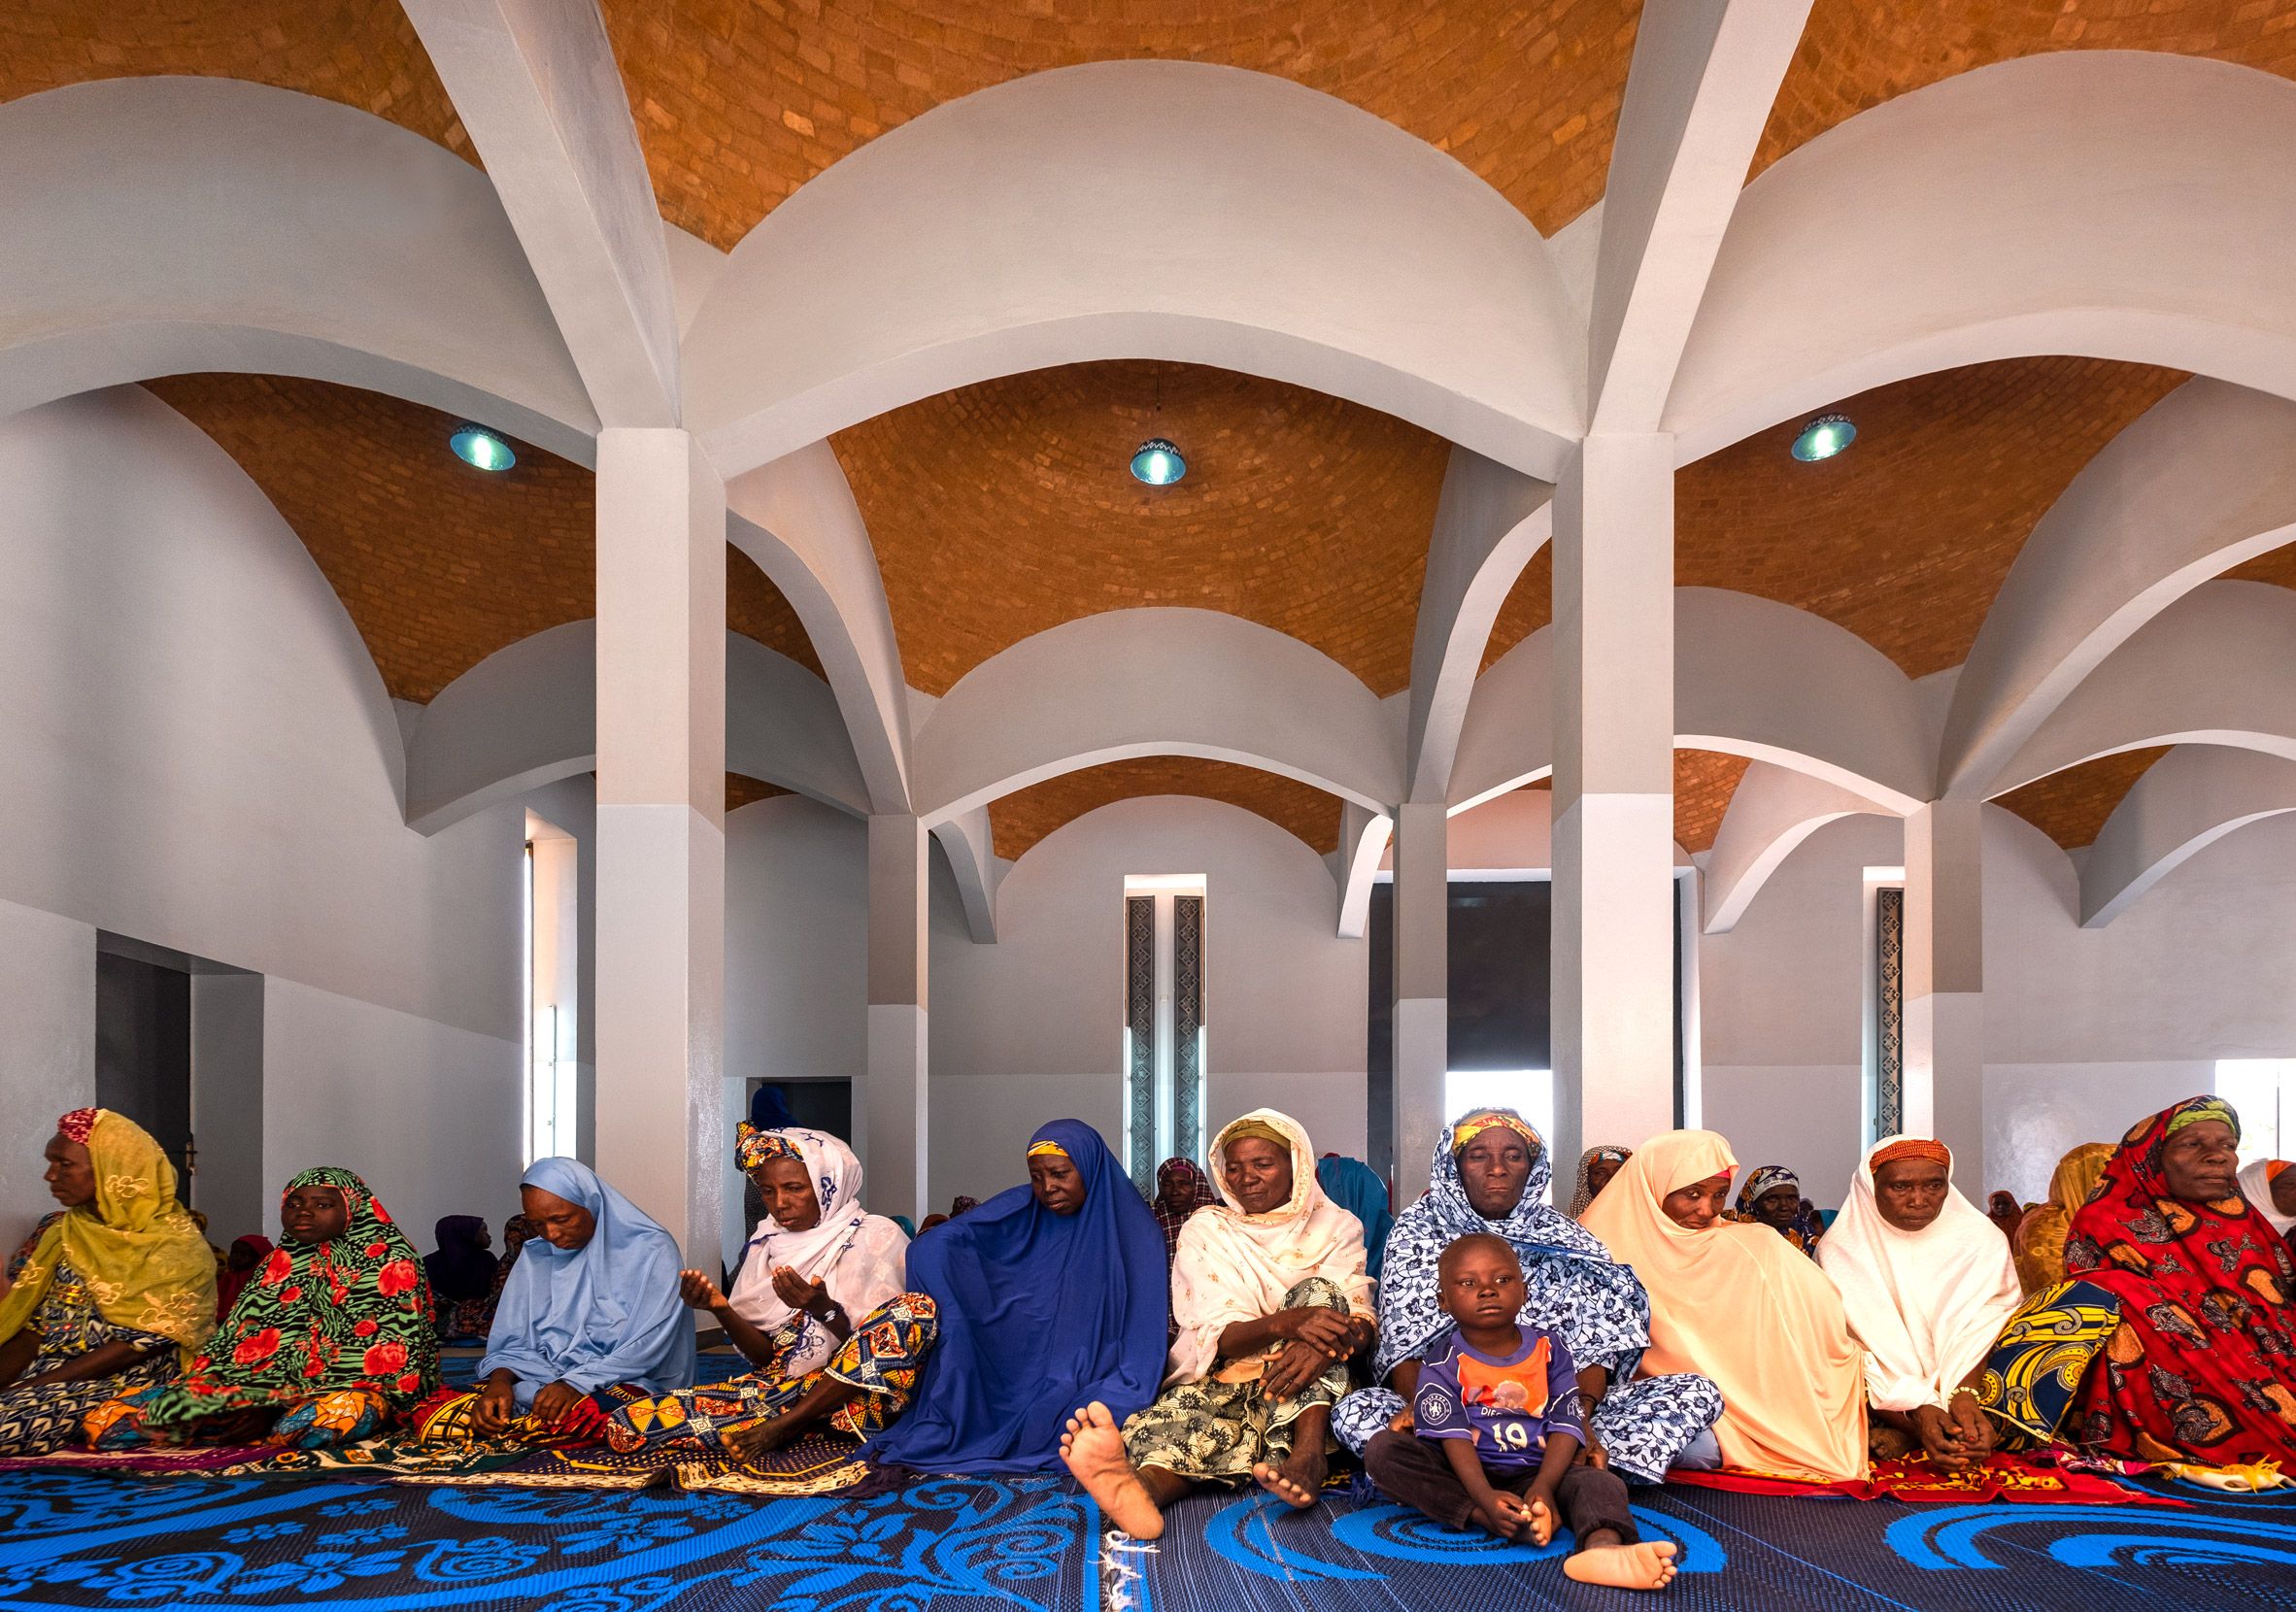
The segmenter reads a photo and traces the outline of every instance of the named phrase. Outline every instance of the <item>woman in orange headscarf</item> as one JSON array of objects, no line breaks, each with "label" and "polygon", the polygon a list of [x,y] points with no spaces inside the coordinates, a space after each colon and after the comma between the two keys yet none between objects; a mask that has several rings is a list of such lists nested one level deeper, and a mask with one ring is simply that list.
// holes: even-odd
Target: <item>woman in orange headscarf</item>
[{"label": "woman in orange headscarf", "polygon": [[1638,1369],[1650,1375],[1695,1371],[1720,1388],[1726,1407],[1714,1428],[1726,1465],[1827,1482],[1863,1477],[1867,1461],[1866,1396],[1861,1351],[1851,1336],[1840,1295],[1815,1263],[1767,1226],[1721,1220],[1737,1160],[1724,1138],[1709,1130],[1664,1132],[1635,1152],[1586,1212],[1583,1225],[1639,1277],[1650,1298],[1652,1342]]}]

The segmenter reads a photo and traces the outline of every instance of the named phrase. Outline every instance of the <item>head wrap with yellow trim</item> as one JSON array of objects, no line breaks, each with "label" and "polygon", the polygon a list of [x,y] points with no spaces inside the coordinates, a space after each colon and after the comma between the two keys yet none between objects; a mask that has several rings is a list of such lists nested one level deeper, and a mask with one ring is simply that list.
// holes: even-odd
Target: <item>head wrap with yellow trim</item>
[{"label": "head wrap with yellow trim", "polygon": [[2229,1127],[2236,1143],[2241,1139],[2242,1128],[2237,1110],[2220,1096],[2210,1095],[2190,1100],[2172,1111],[2165,1133],[2168,1137],[2194,1124],[2209,1121],[2221,1122]]},{"label": "head wrap with yellow trim", "polygon": [[1458,1122],[1451,1128],[1450,1148],[1454,1155],[1461,1153],[1478,1136],[1492,1129],[1501,1128],[1511,1130],[1523,1139],[1535,1159],[1543,1152],[1543,1144],[1535,1129],[1518,1116],[1508,1111],[1487,1109],[1474,1111]]},{"label": "head wrap with yellow trim", "polygon": [[1215,1149],[1222,1149],[1235,1141],[1247,1138],[1255,1138],[1268,1142],[1281,1150],[1290,1151],[1293,1141],[1274,1125],[1247,1115],[1232,1124],[1222,1131],[1215,1143]]},{"label": "head wrap with yellow trim", "polygon": [[1952,1162],[1950,1151],[1941,1142],[1928,1138],[1901,1137],[1874,1149],[1869,1159],[1869,1175],[1876,1180],[1881,1168],[1888,1164],[1910,1160],[1934,1162],[1950,1170]]},{"label": "head wrap with yellow trim", "polygon": [[736,1124],[735,1150],[738,1167],[746,1174],[772,1159],[790,1159],[803,1162],[805,1157],[800,1147],[785,1131],[758,1128],[746,1120]]},{"label": "head wrap with yellow trim", "polygon": [[1025,1157],[1030,1159],[1041,1157],[1053,1157],[1069,1158],[1067,1152],[1057,1141],[1042,1140],[1033,1143],[1028,1148]]},{"label": "head wrap with yellow trim", "polygon": [[215,1329],[215,1259],[212,1251],[176,1197],[177,1172],[155,1140],[133,1121],[108,1110],[87,1109],[64,1116],[58,1130],[70,1141],[76,1128],[84,1139],[96,1184],[92,1200],[69,1209],[50,1223],[0,1306],[0,1342],[14,1337],[31,1321],[51,1285],[59,1264],[67,1261],[83,1279],[106,1322],[175,1341],[186,1363]]}]

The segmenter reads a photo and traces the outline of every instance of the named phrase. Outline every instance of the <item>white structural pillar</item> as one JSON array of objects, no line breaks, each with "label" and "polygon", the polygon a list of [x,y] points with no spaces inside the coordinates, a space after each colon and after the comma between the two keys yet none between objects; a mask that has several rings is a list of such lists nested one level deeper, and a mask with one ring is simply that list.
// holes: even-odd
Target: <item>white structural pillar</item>
[{"label": "white structural pillar", "polygon": [[914,815],[881,814],[869,818],[867,854],[868,951],[867,1060],[861,1139],[871,1200],[880,1213],[921,1216],[927,1212],[928,1026],[927,1016],[929,874],[929,835]]},{"label": "white structural pillar", "polygon": [[722,482],[691,434],[669,428],[622,428],[600,432],[596,474],[597,752],[595,1005],[596,1162],[600,1173],[677,1236],[689,1261],[714,1272],[721,1258],[721,1167],[730,1144],[723,1124],[726,603],[726,506]]},{"label": "white structural pillar", "polygon": [[1906,891],[1903,923],[1902,1122],[1904,1133],[1942,1140],[1955,1156],[1955,1173],[1965,1190],[1979,1194],[1986,1181],[1983,1138],[1982,802],[1954,800],[1928,804],[1905,821]]},{"label": "white structural pillar", "polygon": [[1396,811],[1394,836],[1392,1081],[1391,1102],[1395,1201],[1411,1202],[1427,1190],[1435,1134],[1452,1118],[1443,1112],[1447,1051],[1447,816],[1443,803],[1405,804]]},{"label": "white structural pillar", "polygon": [[1675,893],[1673,890],[1672,755],[1674,736],[1673,442],[1665,435],[1607,435],[1588,438],[1558,487],[1554,541],[1555,699],[1553,794],[1552,1048],[1556,1107],[1555,1165],[1558,1184],[1586,1144],[1638,1145],[1673,1124]]}]

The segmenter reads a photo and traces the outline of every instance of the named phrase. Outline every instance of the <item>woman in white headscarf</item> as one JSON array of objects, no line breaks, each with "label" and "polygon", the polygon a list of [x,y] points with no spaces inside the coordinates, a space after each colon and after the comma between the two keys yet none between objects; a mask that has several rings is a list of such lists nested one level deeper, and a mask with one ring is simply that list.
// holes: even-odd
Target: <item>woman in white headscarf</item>
[{"label": "woman in white headscarf", "polygon": [[1162,1509],[1199,1486],[1257,1482],[1298,1509],[1313,1505],[1336,1443],[1330,1430],[1331,1408],[1349,1389],[1348,1362],[1375,1339],[1374,1310],[1360,1220],[1328,1199],[1315,1179],[1316,1155],[1303,1128],[1288,1116],[1262,1108],[1224,1126],[1209,1149],[1210,1171],[1221,1200],[1195,1213],[1182,1227],[1172,1265],[1172,1318],[1177,1327],[1159,1398],[1117,1428],[1104,1404],[1080,1408],[1063,1440],[1063,1458],[1118,1528],[1142,1538],[1162,1533]]},{"label": "woman in white headscarf", "polygon": [[865,1441],[905,1409],[921,1364],[938,1333],[932,1299],[905,1291],[906,1235],[889,1219],[868,1214],[860,1202],[863,1169],[850,1149],[833,1135],[800,1127],[761,1131],[743,1121],[736,1130],[736,1160],[758,1189],[766,1211],[752,1236],[728,1297],[700,1270],[681,1272],[681,1293],[689,1306],[709,1311],[755,1369],[744,1376],[624,1406],[609,1423],[608,1443],[625,1452],[665,1443],[689,1443],[748,1457],[771,1449],[818,1424]]},{"label": "woman in white headscarf", "polygon": [[1855,1173],[1844,1208],[1817,1251],[1818,1263],[1840,1292],[1851,1330],[1863,1351],[1876,1460],[1918,1451],[1950,1471],[1982,1461],[1994,1447],[1993,1426],[1980,1408],[1978,1382],[1992,1347],[2021,1300],[2022,1291],[2009,1248],[1991,1220],[1951,1186],[1951,1153],[1935,1140],[1891,1136],[1874,1145]]}]

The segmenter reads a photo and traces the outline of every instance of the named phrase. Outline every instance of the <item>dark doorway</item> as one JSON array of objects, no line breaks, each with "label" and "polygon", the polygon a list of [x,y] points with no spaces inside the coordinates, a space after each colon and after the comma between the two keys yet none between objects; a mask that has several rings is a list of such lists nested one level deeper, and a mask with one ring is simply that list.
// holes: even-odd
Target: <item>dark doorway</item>
[{"label": "dark doorway", "polygon": [[193,1204],[191,1107],[191,978],[187,972],[145,959],[100,951],[97,956],[96,1028],[96,1093],[98,1105],[130,1118],[152,1134],[173,1161],[179,1174],[179,1200]]},{"label": "dark doorway", "polygon": [[760,1087],[770,1086],[781,1094],[793,1125],[825,1132],[850,1143],[852,1137],[853,1091],[850,1079],[804,1079],[751,1082],[750,1091],[753,1095]]}]

